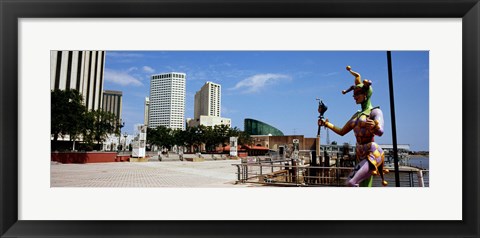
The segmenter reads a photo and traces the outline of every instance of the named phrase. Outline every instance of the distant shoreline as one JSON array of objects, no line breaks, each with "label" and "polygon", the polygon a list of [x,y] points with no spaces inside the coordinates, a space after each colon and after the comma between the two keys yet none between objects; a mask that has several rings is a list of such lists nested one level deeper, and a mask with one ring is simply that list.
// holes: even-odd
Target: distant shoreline
[{"label": "distant shoreline", "polygon": [[410,158],[415,157],[416,158],[429,159],[429,156],[427,155],[409,155]]}]

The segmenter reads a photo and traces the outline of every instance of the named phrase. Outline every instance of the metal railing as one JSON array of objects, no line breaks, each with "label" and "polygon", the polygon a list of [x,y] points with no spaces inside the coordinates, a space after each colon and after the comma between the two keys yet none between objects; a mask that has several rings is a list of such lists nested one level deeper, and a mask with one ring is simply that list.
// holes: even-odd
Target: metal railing
[{"label": "metal railing", "polygon": [[[266,185],[287,186],[344,186],[353,167],[326,167],[297,164],[297,162],[292,160],[270,160],[257,162],[245,160],[240,164],[234,164],[237,168],[237,183],[253,183]],[[400,170],[400,187],[429,187],[429,171],[410,168]],[[393,168],[389,173],[385,174],[385,179],[391,186],[395,184],[395,178]],[[373,186],[382,186],[380,176],[374,176]]]}]

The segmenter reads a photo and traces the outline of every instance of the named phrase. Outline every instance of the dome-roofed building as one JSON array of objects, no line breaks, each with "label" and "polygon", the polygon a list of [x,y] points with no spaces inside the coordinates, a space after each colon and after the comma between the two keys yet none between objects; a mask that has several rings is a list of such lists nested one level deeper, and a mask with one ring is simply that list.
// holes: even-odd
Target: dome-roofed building
[{"label": "dome-roofed building", "polygon": [[244,131],[250,134],[251,135],[263,135],[280,136],[284,136],[283,132],[272,126],[268,124],[254,119],[248,118],[247,117],[244,121]]}]

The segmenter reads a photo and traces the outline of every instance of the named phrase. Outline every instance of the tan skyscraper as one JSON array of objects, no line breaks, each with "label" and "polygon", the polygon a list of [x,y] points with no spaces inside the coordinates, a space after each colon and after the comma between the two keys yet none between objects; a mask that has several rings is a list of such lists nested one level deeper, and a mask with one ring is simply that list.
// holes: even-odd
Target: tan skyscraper
[{"label": "tan skyscraper", "polygon": [[102,107],[104,111],[113,113],[117,118],[121,118],[122,108],[122,98],[123,94],[122,91],[105,90],[103,93],[103,105]]},{"label": "tan skyscraper", "polygon": [[221,117],[221,85],[211,82],[206,82],[204,86],[195,94],[194,115],[195,118],[200,118],[201,115],[208,116]]},{"label": "tan skyscraper", "polygon": [[207,126],[224,125],[231,126],[231,119],[221,117],[221,85],[208,81],[202,87],[195,95],[194,110],[194,119],[187,120],[188,127],[202,125]]}]

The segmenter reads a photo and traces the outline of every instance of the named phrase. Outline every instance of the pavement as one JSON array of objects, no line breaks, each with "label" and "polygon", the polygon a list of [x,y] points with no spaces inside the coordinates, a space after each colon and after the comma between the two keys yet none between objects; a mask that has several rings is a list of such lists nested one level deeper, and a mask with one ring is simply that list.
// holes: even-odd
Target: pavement
[{"label": "pavement", "polygon": [[177,157],[165,158],[164,156],[160,162],[157,157],[153,157],[147,162],[123,162],[101,163],[75,164],[64,164],[53,162],[51,164],[51,187],[171,187],[180,188],[205,187],[209,188],[222,187],[248,187],[253,185],[243,184],[235,184],[237,177],[237,168],[233,164],[240,164],[241,160],[208,160],[201,162],[180,161]]}]

